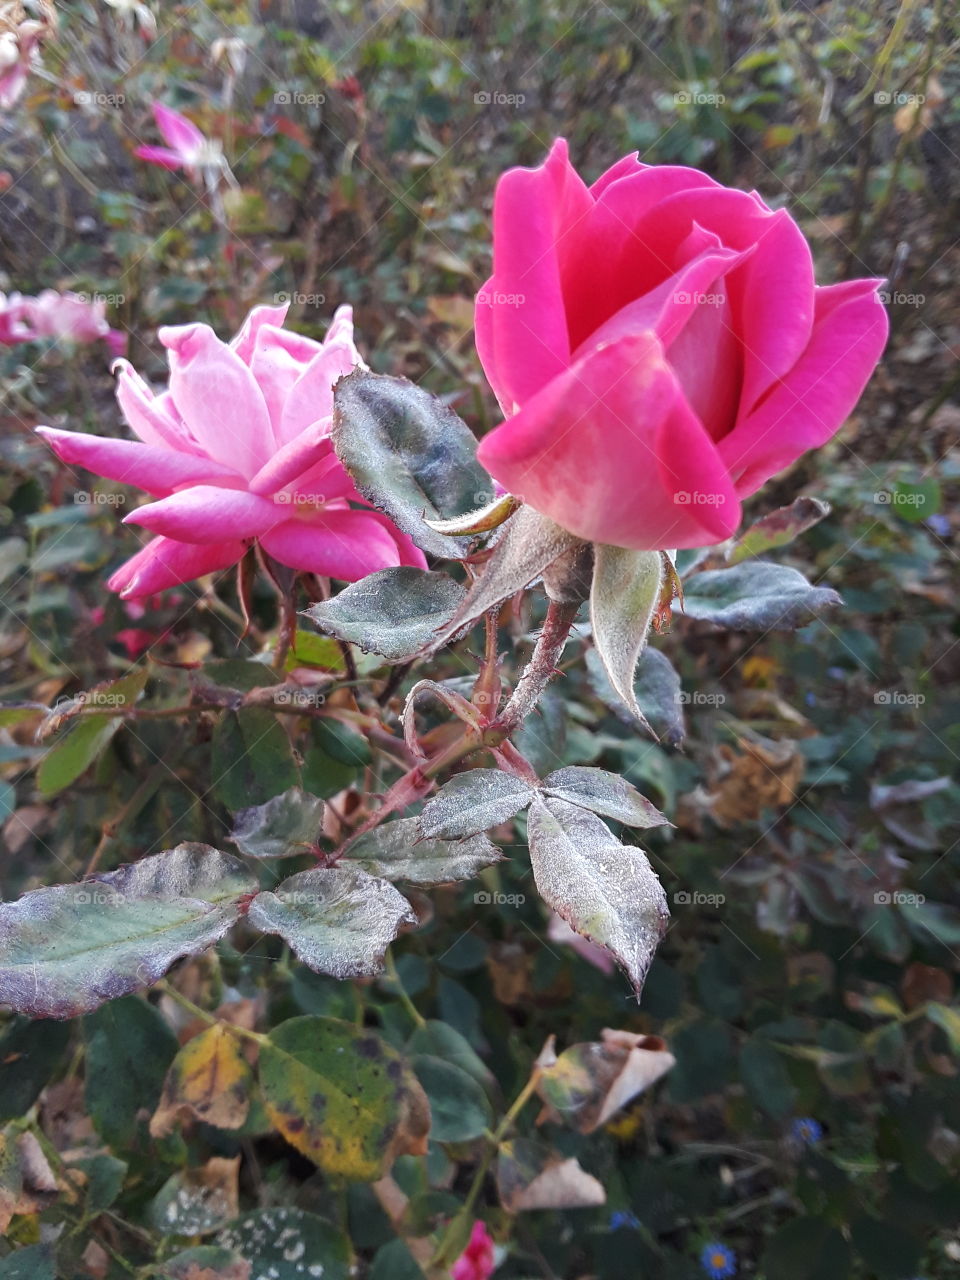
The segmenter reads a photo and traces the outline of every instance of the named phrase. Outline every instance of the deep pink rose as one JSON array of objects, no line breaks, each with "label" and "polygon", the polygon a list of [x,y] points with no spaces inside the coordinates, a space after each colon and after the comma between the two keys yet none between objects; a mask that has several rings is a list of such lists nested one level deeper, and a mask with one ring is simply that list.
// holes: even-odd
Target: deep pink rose
[{"label": "deep pink rose", "polygon": [[482,441],[478,457],[497,481],[536,509],[586,539],[640,550],[704,546],[727,538],[740,524],[740,502],[802,453],[829,440],[850,413],[882,353],[889,325],[873,278],[817,288],[809,246],[787,210],[772,211],[757,194],[724,188],[696,169],[645,165],[625,156],[588,188],[569,163],[566,142],[558,139],[541,169],[511,169],[498,181],[494,209],[494,273],[477,297],[476,330],[479,359],[508,419]]},{"label": "deep pink rose", "polygon": [[473,1225],[470,1238],[464,1252],[454,1264],[450,1274],[453,1280],[487,1280],[492,1274],[495,1267],[495,1253],[494,1244],[484,1223],[478,1219]]},{"label": "deep pink rose", "polygon": [[354,344],[351,308],[340,307],[322,344],[282,328],[287,306],[255,307],[232,342],[225,344],[205,323],[162,328],[158,337],[169,353],[169,388],[156,396],[126,360],[116,361],[118,403],[138,442],[42,427],[36,428],[63,462],[80,466],[115,481],[142,488],[158,499],[133,511],[125,520],[158,534],[116,572],[107,584],[125,599],[142,597],[237,563],[254,540],[278,561],[295,569],[353,582],[380,568],[404,564],[425,567],[424,556],[386,516],[365,504],[331,448],[333,384],[362,361]]}]

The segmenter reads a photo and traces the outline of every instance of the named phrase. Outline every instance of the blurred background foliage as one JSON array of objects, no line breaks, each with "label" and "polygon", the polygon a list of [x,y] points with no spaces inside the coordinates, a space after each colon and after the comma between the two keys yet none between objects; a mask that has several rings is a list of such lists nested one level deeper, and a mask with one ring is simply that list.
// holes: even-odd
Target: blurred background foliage
[{"label": "blurred background foliage", "polygon": [[[60,27],[19,105],[0,119],[0,287],[68,288],[105,298],[140,370],[162,378],[156,326],[205,319],[226,335],[254,303],[289,297],[296,326],[318,337],[336,304],[354,304],[361,344],[375,368],[423,380],[481,432],[497,417],[471,345],[472,298],[489,269],[491,199],[497,175],[511,164],[536,164],[559,133],[588,179],[630,149],[652,162],[689,164],[790,208],[813,243],[821,281],[884,275],[894,332],[882,366],[841,437],[753,499],[753,516],[804,491],[831,502],[833,514],[780,555],[843,595],[846,608],[792,636],[718,634],[678,617],[658,643],[683,676],[687,735],[682,750],[651,743],[613,714],[575,646],[524,746],[537,764],[594,763],[625,772],[677,825],[649,841],[674,914],[638,1011],[624,984],[554,940],[525,873],[521,827],[499,833],[521,856],[484,873],[484,889],[508,901],[475,904],[476,883],[432,892],[432,920],[394,947],[400,980],[421,1014],[454,1027],[487,1064],[495,1107],[515,1096],[548,1034],[565,1047],[614,1026],[665,1036],[678,1063],[663,1083],[595,1134],[560,1133],[556,1142],[607,1187],[606,1207],[506,1215],[485,1192],[478,1209],[511,1250],[497,1276],[693,1278],[708,1240],[735,1250],[740,1273],[780,1280],[948,1278],[960,1270],[960,1016],[955,993],[960,952],[960,717],[955,498],[960,460],[960,240],[960,18],[949,0],[856,2],[447,0],[419,3],[170,3],[155,7],[155,39],[137,6],[83,0],[59,5]],[[175,1044],[165,1023],[130,997],[125,1018],[104,1010],[73,1026],[6,1021],[0,1041],[2,1119],[41,1134],[49,1155],[90,1148],[85,1194],[46,1198],[12,1216],[7,1245],[37,1245],[46,1224],[62,1224],[72,1276],[175,1275],[154,1263],[210,1229],[166,1213],[171,1183],[241,1154],[240,1207],[296,1204],[348,1229],[363,1275],[405,1277],[389,1224],[367,1190],[334,1188],[254,1117],[238,1135],[203,1126],[156,1141],[145,1129]],[[233,586],[170,592],[139,618],[104,593],[103,579],[137,544],[117,513],[134,495],[102,483],[86,501],[30,430],[39,422],[121,434],[105,352],[37,344],[1,352],[0,647],[6,698],[47,704],[122,674],[147,643],[161,699],[177,705],[197,664],[247,655],[273,623],[271,592],[257,589],[254,635],[242,643]],[[35,742],[35,720],[10,716],[0,731],[3,897],[81,874],[94,854],[105,868],[190,838],[221,845],[244,791],[210,722],[147,720],[65,751]],[[340,984],[303,971],[265,942],[185,966],[176,981],[193,1000],[227,1000],[268,1025],[303,1012],[365,1019],[401,1045],[411,1029],[395,980]],[[151,100],[176,106],[222,143],[237,180],[220,222],[188,180],[136,161],[133,146],[156,140]],[[303,785],[326,798],[371,781],[361,738],[320,717],[298,742]],[[443,1218],[462,1204],[472,1159],[468,1143],[400,1161],[396,1175],[421,1215]],[[269,797],[292,779],[276,752],[253,770]],[[520,643],[537,618],[505,619]]]}]

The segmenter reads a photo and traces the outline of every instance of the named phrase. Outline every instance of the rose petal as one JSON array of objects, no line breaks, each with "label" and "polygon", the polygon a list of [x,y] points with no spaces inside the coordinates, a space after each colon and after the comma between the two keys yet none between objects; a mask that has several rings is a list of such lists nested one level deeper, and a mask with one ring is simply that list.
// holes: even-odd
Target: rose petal
[{"label": "rose petal", "polygon": [[246,549],[244,542],[227,542],[200,546],[180,543],[161,536],[153,539],[135,555],[121,566],[109,579],[107,585],[124,599],[141,598],[230,566],[241,559]]},{"label": "rose petal", "polygon": [[198,485],[137,509],[124,518],[124,523],[135,524],[168,538],[191,544],[210,544],[232,540],[257,538],[287,518],[289,513],[286,508],[267,499],[241,490],[233,490],[207,485]]},{"label": "rose petal", "polygon": [[179,418],[168,392],[156,395],[127,360],[118,358],[112,367],[117,376],[115,391],[117,399],[126,422],[133,432],[146,444],[164,446],[180,451],[207,457]]},{"label": "rose petal", "polygon": [[570,163],[564,140],[555,142],[544,165],[537,169],[513,168],[498,180],[494,203],[494,274],[477,298],[475,318],[478,351],[487,377],[506,413],[528,398],[564,369],[569,361],[570,345],[561,284],[561,262],[566,246],[593,205],[589,192]]},{"label": "rose petal", "polygon": [[170,391],[173,401],[189,430],[205,452],[249,478],[263,466],[274,451],[275,441],[265,400],[251,371],[228,345],[220,341],[209,326],[201,323],[161,328],[158,337],[170,352]]},{"label": "rose petal", "polygon": [[757,409],[720,443],[720,453],[736,480],[738,493],[744,497],[756,491],[765,481],[809,449],[822,445],[838,430],[856,404],[883,351],[889,330],[887,312],[875,293],[882,280],[856,280],[815,290],[815,316],[811,341],[791,372],[772,389]]},{"label": "rose petal", "polygon": [[59,459],[67,465],[79,465],[96,474],[117,482],[138,487],[154,494],[167,494],[182,486],[207,484],[222,479],[241,484],[241,479],[225,467],[206,458],[134,441],[120,440],[42,426],[35,429],[38,435],[45,439]]},{"label": "rose petal", "polygon": [[189,164],[206,142],[205,136],[195,124],[182,114],[160,102],[153,102],[152,107],[153,114],[158,127],[167,144]]},{"label": "rose petal", "polygon": [[739,502],[711,439],[691,410],[654,334],[634,334],[591,351],[529,401],[518,414],[480,441],[478,459],[508,490],[567,529],[586,539],[640,550],[699,546],[722,540],[739,524]]},{"label": "rose petal", "polygon": [[249,364],[260,328],[267,325],[281,329],[288,310],[288,302],[276,305],[262,305],[252,308],[237,333],[229,344],[245,363]]},{"label": "rose petal", "polygon": [[401,559],[396,540],[386,525],[371,512],[344,509],[339,511],[322,511],[309,520],[291,519],[273,529],[261,539],[261,544],[266,551],[281,563],[304,572],[311,572],[349,582],[356,581],[377,570],[398,565]]}]

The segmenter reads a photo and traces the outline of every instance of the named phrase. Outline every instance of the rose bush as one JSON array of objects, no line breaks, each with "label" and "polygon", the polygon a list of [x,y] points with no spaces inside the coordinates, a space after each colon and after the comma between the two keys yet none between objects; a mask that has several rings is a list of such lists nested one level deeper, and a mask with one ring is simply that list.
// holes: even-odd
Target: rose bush
[{"label": "rose bush", "polygon": [[508,419],[483,440],[478,457],[497,481],[542,513],[585,539],[639,550],[707,545],[728,537],[740,523],[740,502],[805,451],[828,441],[851,411],[882,353],[889,327],[874,278],[817,287],[808,243],[787,210],[771,210],[757,194],[725,188],[698,170],[676,166],[646,166],[627,155],[588,188],[570,164],[565,141],[557,140],[542,168],[510,170],[499,179],[494,204],[494,271],[476,300],[476,330],[479,358]]},{"label": "rose bush", "polygon": [[330,439],[334,382],[362,362],[354,343],[351,308],[340,307],[322,344],[282,328],[287,306],[255,307],[232,342],[226,344],[204,323],[161,328],[159,338],[170,354],[170,387],[156,396],[126,360],[118,361],[117,399],[137,442],[42,427],[36,428],[64,463],[79,465],[111,480],[140,487],[157,498],[125,518],[157,535],[112,575],[108,585],[126,599],[142,597],[236,563],[255,539],[276,560],[295,569],[353,582],[382,567],[425,564],[422,554],[386,516],[365,505],[333,451]]}]

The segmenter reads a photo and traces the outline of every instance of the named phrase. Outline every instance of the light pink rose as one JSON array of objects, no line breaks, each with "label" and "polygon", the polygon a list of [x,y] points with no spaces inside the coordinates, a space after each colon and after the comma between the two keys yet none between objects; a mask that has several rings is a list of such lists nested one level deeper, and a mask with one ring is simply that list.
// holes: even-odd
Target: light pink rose
[{"label": "light pink rose", "polygon": [[116,355],[125,349],[125,336],[119,331],[111,329],[106,318],[106,303],[101,299],[91,301],[77,294],[46,290],[36,297],[25,296],[15,293],[6,297],[0,293],[0,343],[5,345],[50,338],[80,343],[104,339]]},{"label": "light pink rose", "polygon": [[541,169],[510,169],[498,182],[494,204],[493,275],[477,297],[476,330],[479,359],[508,419],[481,442],[478,456],[494,478],[539,511],[585,539],[641,550],[709,545],[730,536],[740,522],[740,502],[805,451],[827,442],[849,415],[882,353],[889,325],[873,278],[817,288],[807,240],[786,210],[772,211],[757,194],[725,188],[694,168],[641,165],[635,155],[624,157],[588,188],[570,164],[565,141],[558,139]]},{"label": "light pink rose", "polygon": [[223,159],[219,142],[210,139],[184,115],[159,102],[153,102],[152,111],[158,128],[166,143],[166,147],[147,145],[135,147],[135,153],[139,158],[169,170],[184,169],[193,174],[199,171],[212,161],[219,165]]},{"label": "light pink rose", "polygon": [[10,29],[0,32],[0,110],[10,110],[16,105],[24,90],[29,75],[39,64],[39,46],[48,29],[46,22],[27,19]]},{"label": "light pink rose", "polygon": [[254,540],[277,561],[295,569],[353,582],[384,567],[425,564],[422,553],[382,514],[366,506],[333,451],[330,439],[334,383],[362,361],[354,344],[351,308],[340,307],[322,344],[282,328],[287,306],[255,307],[232,342],[223,344],[207,324],[189,324],[161,329],[158,337],[169,353],[169,388],[156,396],[126,360],[118,361],[117,397],[124,416],[139,441],[120,440],[44,427],[36,428],[63,462],[80,466],[115,481],[140,487],[158,499],[133,511],[125,520],[158,535],[111,576],[108,585],[124,598],[138,598],[235,564]]}]

